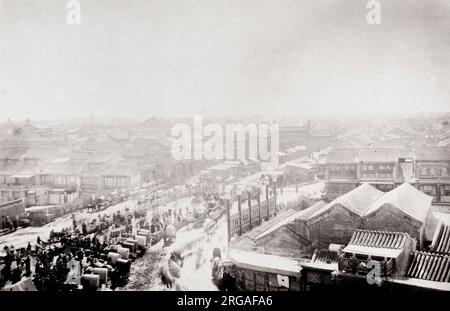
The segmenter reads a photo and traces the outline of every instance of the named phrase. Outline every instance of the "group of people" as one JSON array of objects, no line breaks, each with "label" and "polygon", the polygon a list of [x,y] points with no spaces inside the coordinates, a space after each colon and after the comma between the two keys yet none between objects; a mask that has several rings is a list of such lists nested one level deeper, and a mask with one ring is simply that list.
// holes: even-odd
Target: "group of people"
[{"label": "group of people", "polygon": [[23,277],[31,277],[37,290],[46,291],[57,291],[74,289],[77,285],[72,282],[68,282],[68,278],[76,271],[78,276],[97,267],[107,267],[111,289],[123,284],[124,275],[121,270],[108,265],[107,255],[110,250],[109,246],[117,242],[117,237],[111,237],[109,233],[112,229],[125,226],[127,228],[126,232],[131,233],[133,229],[133,217],[138,217],[137,224],[146,214],[123,212],[118,211],[111,216],[103,215],[98,215],[97,227],[88,232],[86,222],[77,221],[73,216],[73,226],[58,232],[51,231],[48,240],[43,240],[38,236],[34,248],[30,243],[24,248],[16,249],[12,246],[6,246],[1,250],[0,271],[0,288],[21,281]]},{"label": "group of people", "polygon": [[7,215],[2,215],[1,217],[0,230],[6,230],[10,231],[15,230],[17,229],[19,225],[19,221],[18,216],[12,217],[12,219]]},{"label": "group of people", "polygon": [[[38,291],[51,291],[72,290],[79,284],[76,282],[70,282],[70,276],[80,276],[81,272],[85,272],[94,267],[97,267],[97,262],[106,265],[107,261],[106,255],[106,251],[110,243],[102,237],[95,234],[91,237],[80,234],[66,234],[61,236],[57,236],[48,240],[45,244],[41,242],[37,244],[36,261],[33,281]],[[112,286],[116,285],[114,281],[118,278],[113,278],[115,270],[110,275]]]},{"label": "group of people", "polygon": [[12,246],[4,246],[3,250],[2,250],[4,254],[3,259],[3,268],[0,272],[0,288],[4,286],[8,282],[15,283],[21,280],[23,276],[27,277],[31,275],[31,254],[32,248],[30,242],[26,248],[16,249]]}]

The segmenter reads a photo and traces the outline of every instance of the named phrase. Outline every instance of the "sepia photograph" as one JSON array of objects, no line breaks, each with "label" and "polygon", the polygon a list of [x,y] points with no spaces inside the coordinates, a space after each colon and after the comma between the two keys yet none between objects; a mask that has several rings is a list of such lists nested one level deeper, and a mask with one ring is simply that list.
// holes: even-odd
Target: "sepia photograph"
[{"label": "sepia photograph", "polygon": [[[259,308],[282,303],[278,292],[360,291],[365,292],[450,292],[450,0],[0,0],[0,291],[75,292],[175,292],[168,305],[205,308],[243,306]],[[206,292],[223,293],[213,299]]]}]

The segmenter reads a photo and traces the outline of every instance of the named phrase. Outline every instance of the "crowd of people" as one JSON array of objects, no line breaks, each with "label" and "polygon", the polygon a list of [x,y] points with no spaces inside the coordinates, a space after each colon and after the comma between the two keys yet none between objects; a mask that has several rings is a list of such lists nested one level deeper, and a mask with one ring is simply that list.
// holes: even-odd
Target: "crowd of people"
[{"label": "crowd of people", "polygon": [[[75,281],[74,275],[78,276],[91,272],[96,268],[108,268],[108,282],[107,286],[112,289],[123,285],[126,281],[127,269],[113,266],[107,258],[112,246],[120,244],[124,239],[132,237],[132,233],[141,228],[147,229],[153,233],[160,232],[166,243],[167,232],[172,230],[174,236],[177,230],[190,222],[197,222],[205,212],[201,207],[203,199],[199,194],[199,202],[192,202],[195,207],[176,206],[169,208],[160,208],[153,205],[135,207],[132,213],[126,208],[108,215],[106,212],[88,221],[76,219],[72,213],[72,226],[57,232],[51,231],[47,240],[37,237],[35,243],[28,243],[27,247],[15,248],[11,245],[0,250],[0,288],[9,287],[27,279],[32,281],[35,288],[42,291],[50,291],[73,290],[79,288],[80,281]],[[17,228],[17,221],[3,215],[1,226]],[[151,216],[147,219],[147,211],[151,211]],[[175,254],[172,259],[180,260]]]},{"label": "crowd of people", "polygon": [[[126,210],[124,214],[118,211],[110,216],[102,215],[90,223],[83,221],[77,221],[73,217],[73,226],[58,232],[51,231],[48,240],[42,239],[38,236],[34,247],[29,241],[27,247],[16,249],[12,246],[5,246],[1,252],[0,275],[0,288],[20,282],[24,278],[32,277],[33,283],[37,290],[50,291],[72,290],[78,288],[79,281],[70,280],[70,276],[91,272],[95,268],[103,267],[108,269],[109,287],[113,289],[126,281],[126,275],[128,267],[113,267],[106,256],[111,250],[111,246],[130,236],[135,225],[135,230],[145,224],[145,213],[136,211],[132,214]],[[112,234],[116,228],[123,228],[118,235]]]}]

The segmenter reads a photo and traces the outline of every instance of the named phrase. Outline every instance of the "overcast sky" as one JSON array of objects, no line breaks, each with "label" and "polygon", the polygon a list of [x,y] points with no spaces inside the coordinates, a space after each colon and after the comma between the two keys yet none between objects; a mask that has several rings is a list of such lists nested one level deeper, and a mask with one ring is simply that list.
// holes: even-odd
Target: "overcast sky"
[{"label": "overcast sky", "polygon": [[366,0],[135,0],[81,0],[81,25],[68,25],[66,21],[66,0],[0,0],[0,119],[40,119],[84,117],[94,115],[98,117],[133,117],[232,114],[292,115],[332,113],[446,111],[450,111],[450,0],[381,0],[381,25],[369,25],[366,21]]}]

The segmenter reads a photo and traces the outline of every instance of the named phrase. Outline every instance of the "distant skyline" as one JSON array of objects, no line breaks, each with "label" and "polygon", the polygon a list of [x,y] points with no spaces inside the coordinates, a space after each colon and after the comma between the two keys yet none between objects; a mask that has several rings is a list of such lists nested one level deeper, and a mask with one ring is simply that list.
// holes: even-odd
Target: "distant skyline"
[{"label": "distant skyline", "polygon": [[366,21],[366,0],[330,0],[312,1],[290,0],[134,0],[81,0],[81,25],[68,25],[66,21],[66,0],[0,0],[0,123],[4,120],[94,118],[126,118],[145,119],[153,116],[171,118],[199,115],[209,116],[258,115],[277,118],[286,117],[352,116],[360,114],[439,112],[450,111],[450,0],[381,0],[381,25],[369,25]]}]

